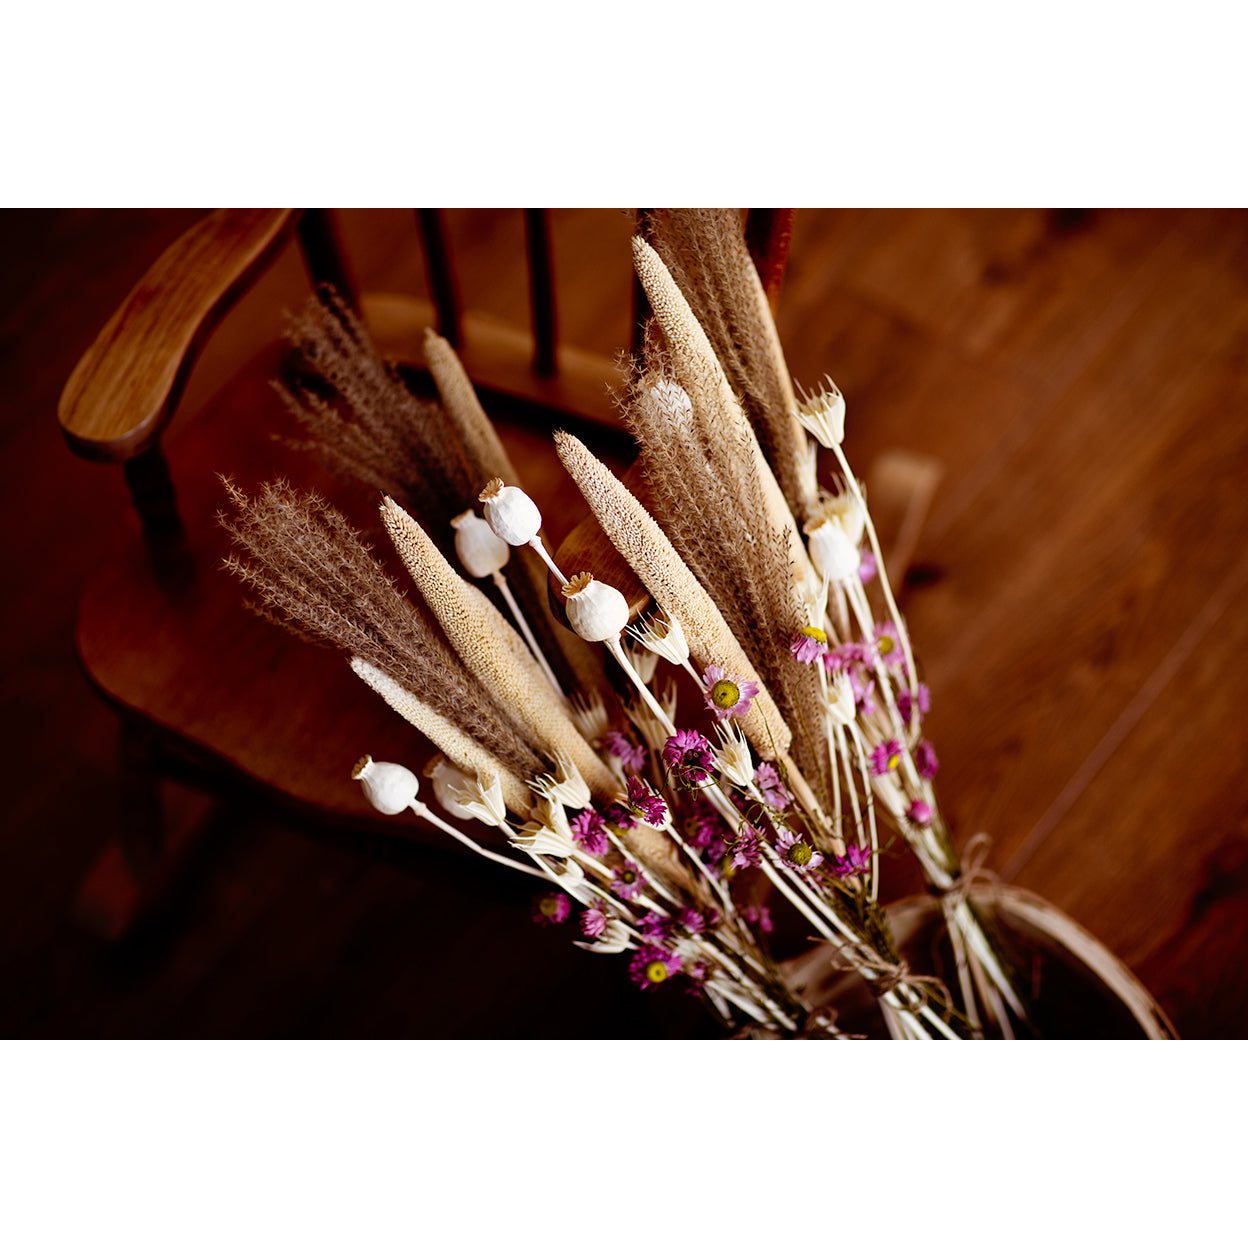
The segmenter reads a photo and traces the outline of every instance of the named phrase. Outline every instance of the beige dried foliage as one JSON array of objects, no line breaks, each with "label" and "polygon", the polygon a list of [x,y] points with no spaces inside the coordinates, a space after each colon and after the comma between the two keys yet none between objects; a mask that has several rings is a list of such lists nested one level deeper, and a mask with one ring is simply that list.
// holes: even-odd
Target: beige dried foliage
[{"label": "beige dried foliage", "polygon": [[575,437],[561,430],[554,437],[563,464],[586,499],[606,535],[666,613],[681,622],[692,655],[701,666],[717,663],[743,680],[759,680],[760,689],[741,725],[760,756],[770,759],[789,746],[791,735],[771,696],[712,599],[679,556],[660,527],[628,489]]},{"label": "beige dried foliage", "polygon": [[561,698],[553,691],[542,670],[513,627],[482,592],[459,576],[416,522],[389,497],[381,507],[382,520],[404,565],[462,662],[504,707],[526,725],[552,757],[560,748],[568,753],[595,795],[609,801],[617,781],[578,731]]},{"label": "beige dried foliage", "polygon": [[638,824],[621,836],[625,847],[645,868],[667,883],[674,884],[687,893],[696,897],[700,895],[699,887],[688,867],[682,862],[671,839],[666,833],[643,824]]}]

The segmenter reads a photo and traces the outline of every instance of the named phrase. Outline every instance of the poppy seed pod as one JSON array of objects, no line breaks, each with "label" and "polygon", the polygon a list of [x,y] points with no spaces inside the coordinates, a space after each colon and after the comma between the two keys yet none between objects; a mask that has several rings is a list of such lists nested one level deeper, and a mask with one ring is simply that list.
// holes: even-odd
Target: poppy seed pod
[{"label": "poppy seed pod", "polygon": [[520,487],[505,485],[500,478],[494,478],[480,493],[479,500],[484,506],[485,519],[494,533],[504,541],[513,546],[526,545],[536,536],[541,527],[542,519],[539,508]]},{"label": "poppy seed pod", "polygon": [[454,545],[459,560],[470,576],[477,578],[489,576],[503,568],[509,560],[511,546],[497,535],[486,521],[471,511],[466,511],[450,521],[455,531]]},{"label": "poppy seed pod", "polygon": [[566,612],[569,624],[582,639],[592,642],[599,642],[617,638],[628,623],[629,611],[627,601],[618,590],[594,579],[590,573],[586,572],[575,577],[562,587],[562,592],[566,600]]},{"label": "poppy seed pod", "polygon": [[360,781],[371,804],[383,814],[396,815],[409,808],[415,798],[419,788],[419,782],[415,774],[401,765],[384,762],[375,762],[366,754],[356,765],[352,772],[352,778]]},{"label": "poppy seed pod", "polygon": [[839,583],[849,579],[857,573],[861,559],[858,548],[835,519],[825,518],[806,528],[810,557],[817,571],[833,583]]}]

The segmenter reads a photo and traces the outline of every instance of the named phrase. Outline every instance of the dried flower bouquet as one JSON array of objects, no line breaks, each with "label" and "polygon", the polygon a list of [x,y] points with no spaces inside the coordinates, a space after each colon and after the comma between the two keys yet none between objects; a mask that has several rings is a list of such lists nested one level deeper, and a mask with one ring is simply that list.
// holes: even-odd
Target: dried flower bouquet
[{"label": "dried flower bouquet", "polygon": [[[572,925],[586,950],[623,955],[642,990],[679,978],[732,1028],[766,1034],[840,1036],[835,1020],[796,995],[768,951],[769,902],[791,905],[845,968],[869,982],[895,1038],[1009,1035],[1027,1019],[1006,963],[976,909],[932,789],[937,756],[921,730],[929,692],[919,681],[907,629],[891,593],[865,497],[841,449],[846,404],[833,384],[799,401],[734,211],[655,212],[633,250],[654,319],[622,404],[648,490],[644,503],[573,435],[555,433],[558,455],[607,537],[648,593],[653,610],[634,621],[626,597],[594,568],[559,568],[541,537],[541,518],[449,345],[430,331],[424,346],[441,403],[415,399],[343,307],[307,312],[295,335],[319,380],[286,394],[316,450],[334,467],[382,494],[382,524],[419,595],[409,601],[340,514],[319,499],[273,484],[252,499],[231,485],[227,526],[239,549],[229,564],[271,618],[345,654],[354,671],[442,752],[425,773],[445,815],[497,828],[505,840],[491,849],[418,799],[419,779],[403,765],[363,758],[354,773],[378,810],[414,813],[487,858],[532,876],[546,887],[534,906],[538,922]],[[957,974],[951,983],[913,974],[894,946],[879,898],[881,846],[895,832],[915,856],[945,910]],[[816,480],[817,444],[833,452],[839,475],[826,487]],[[567,627],[554,619],[545,600],[548,577],[561,588]]]}]

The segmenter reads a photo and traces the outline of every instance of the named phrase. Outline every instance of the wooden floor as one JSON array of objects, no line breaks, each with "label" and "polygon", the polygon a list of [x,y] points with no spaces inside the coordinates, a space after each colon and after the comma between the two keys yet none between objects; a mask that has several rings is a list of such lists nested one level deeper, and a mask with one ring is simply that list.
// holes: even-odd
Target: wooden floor
[{"label": "wooden floor", "polygon": [[[1248,1036],[1248,611],[1248,213],[1074,211],[800,211],[779,322],[793,376],[810,388],[829,372],[848,398],[847,452],[861,472],[890,448],[935,456],[944,472],[902,597],[934,704],[927,726],[942,760],[937,789],[960,839],[991,834],[991,868],[1060,905],[1133,967],[1186,1038]],[[610,1037],[711,1034],[690,999],[634,992],[619,964],[570,949],[566,938],[528,923],[525,891],[490,875],[470,889],[458,859],[353,841],[255,802],[220,804],[171,790],[173,818],[219,824],[165,909],[125,942],[90,938],[70,917],[78,884],[116,829],[119,788],[114,721],[77,668],[73,646],[74,608],[86,579],[133,531],[119,473],[74,459],[55,428],[56,398],[78,356],[150,261],[197,216],[192,212],[0,213],[0,431],[4,448],[3,775],[9,799],[0,840],[0,1034],[19,1037],[339,1036]],[[562,332],[575,344],[611,353],[629,339],[628,213],[605,210],[555,214]],[[190,384],[183,407],[192,417],[229,375],[276,335],[307,289],[297,257],[288,254],[219,328]],[[518,211],[452,215],[466,299],[494,314],[522,321],[528,301],[515,259],[524,238]],[[362,286],[425,292],[410,213],[350,211],[339,217]]]}]

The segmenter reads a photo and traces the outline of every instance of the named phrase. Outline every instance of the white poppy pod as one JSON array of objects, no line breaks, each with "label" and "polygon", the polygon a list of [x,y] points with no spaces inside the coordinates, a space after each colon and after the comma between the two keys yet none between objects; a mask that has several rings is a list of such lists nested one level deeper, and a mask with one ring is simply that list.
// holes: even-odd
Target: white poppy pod
[{"label": "white poppy pod", "polygon": [[479,500],[484,506],[485,519],[495,535],[512,546],[526,545],[536,536],[542,525],[541,513],[530,497],[518,487],[505,485],[500,478],[494,478],[480,493]]},{"label": "white poppy pod", "polygon": [[457,767],[443,756],[439,755],[425,768],[424,775],[430,780],[436,797],[441,806],[453,817],[464,819],[474,818],[473,813],[455,798],[455,789],[464,788],[472,783],[471,777]]},{"label": "white poppy pod", "polygon": [[511,546],[496,534],[486,521],[469,509],[450,521],[455,531],[454,546],[461,564],[471,577],[483,578],[501,570],[509,562]]},{"label": "white poppy pod", "polygon": [[352,778],[360,781],[370,803],[383,814],[396,815],[409,808],[414,800],[419,789],[419,780],[413,772],[398,764],[374,761],[366,754],[356,765],[352,772]]},{"label": "white poppy pod", "polygon": [[625,597],[615,588],[595,580],[590,573],[585,572],[575,577],[562,587],[568,621],[573,630],[583,639],[590,642],[600,642],[619,637],[629,620],[629,609]]},{"label": "white poppy pod", "polygon": [[850,725],[856,717],[856,703],[852,684],[847,673],[842,670],[834,676],[830,684],[826,703],[829,715],[833,722],[842,725]]},{"label": "white poppy pod", "polygon": [[835,519],[824,518],[806,528],[810,557],[817,571],[831,582],[838,583],[848,580],[857,574],[861,559],[857,545],[850,540],[844,529]]}]

